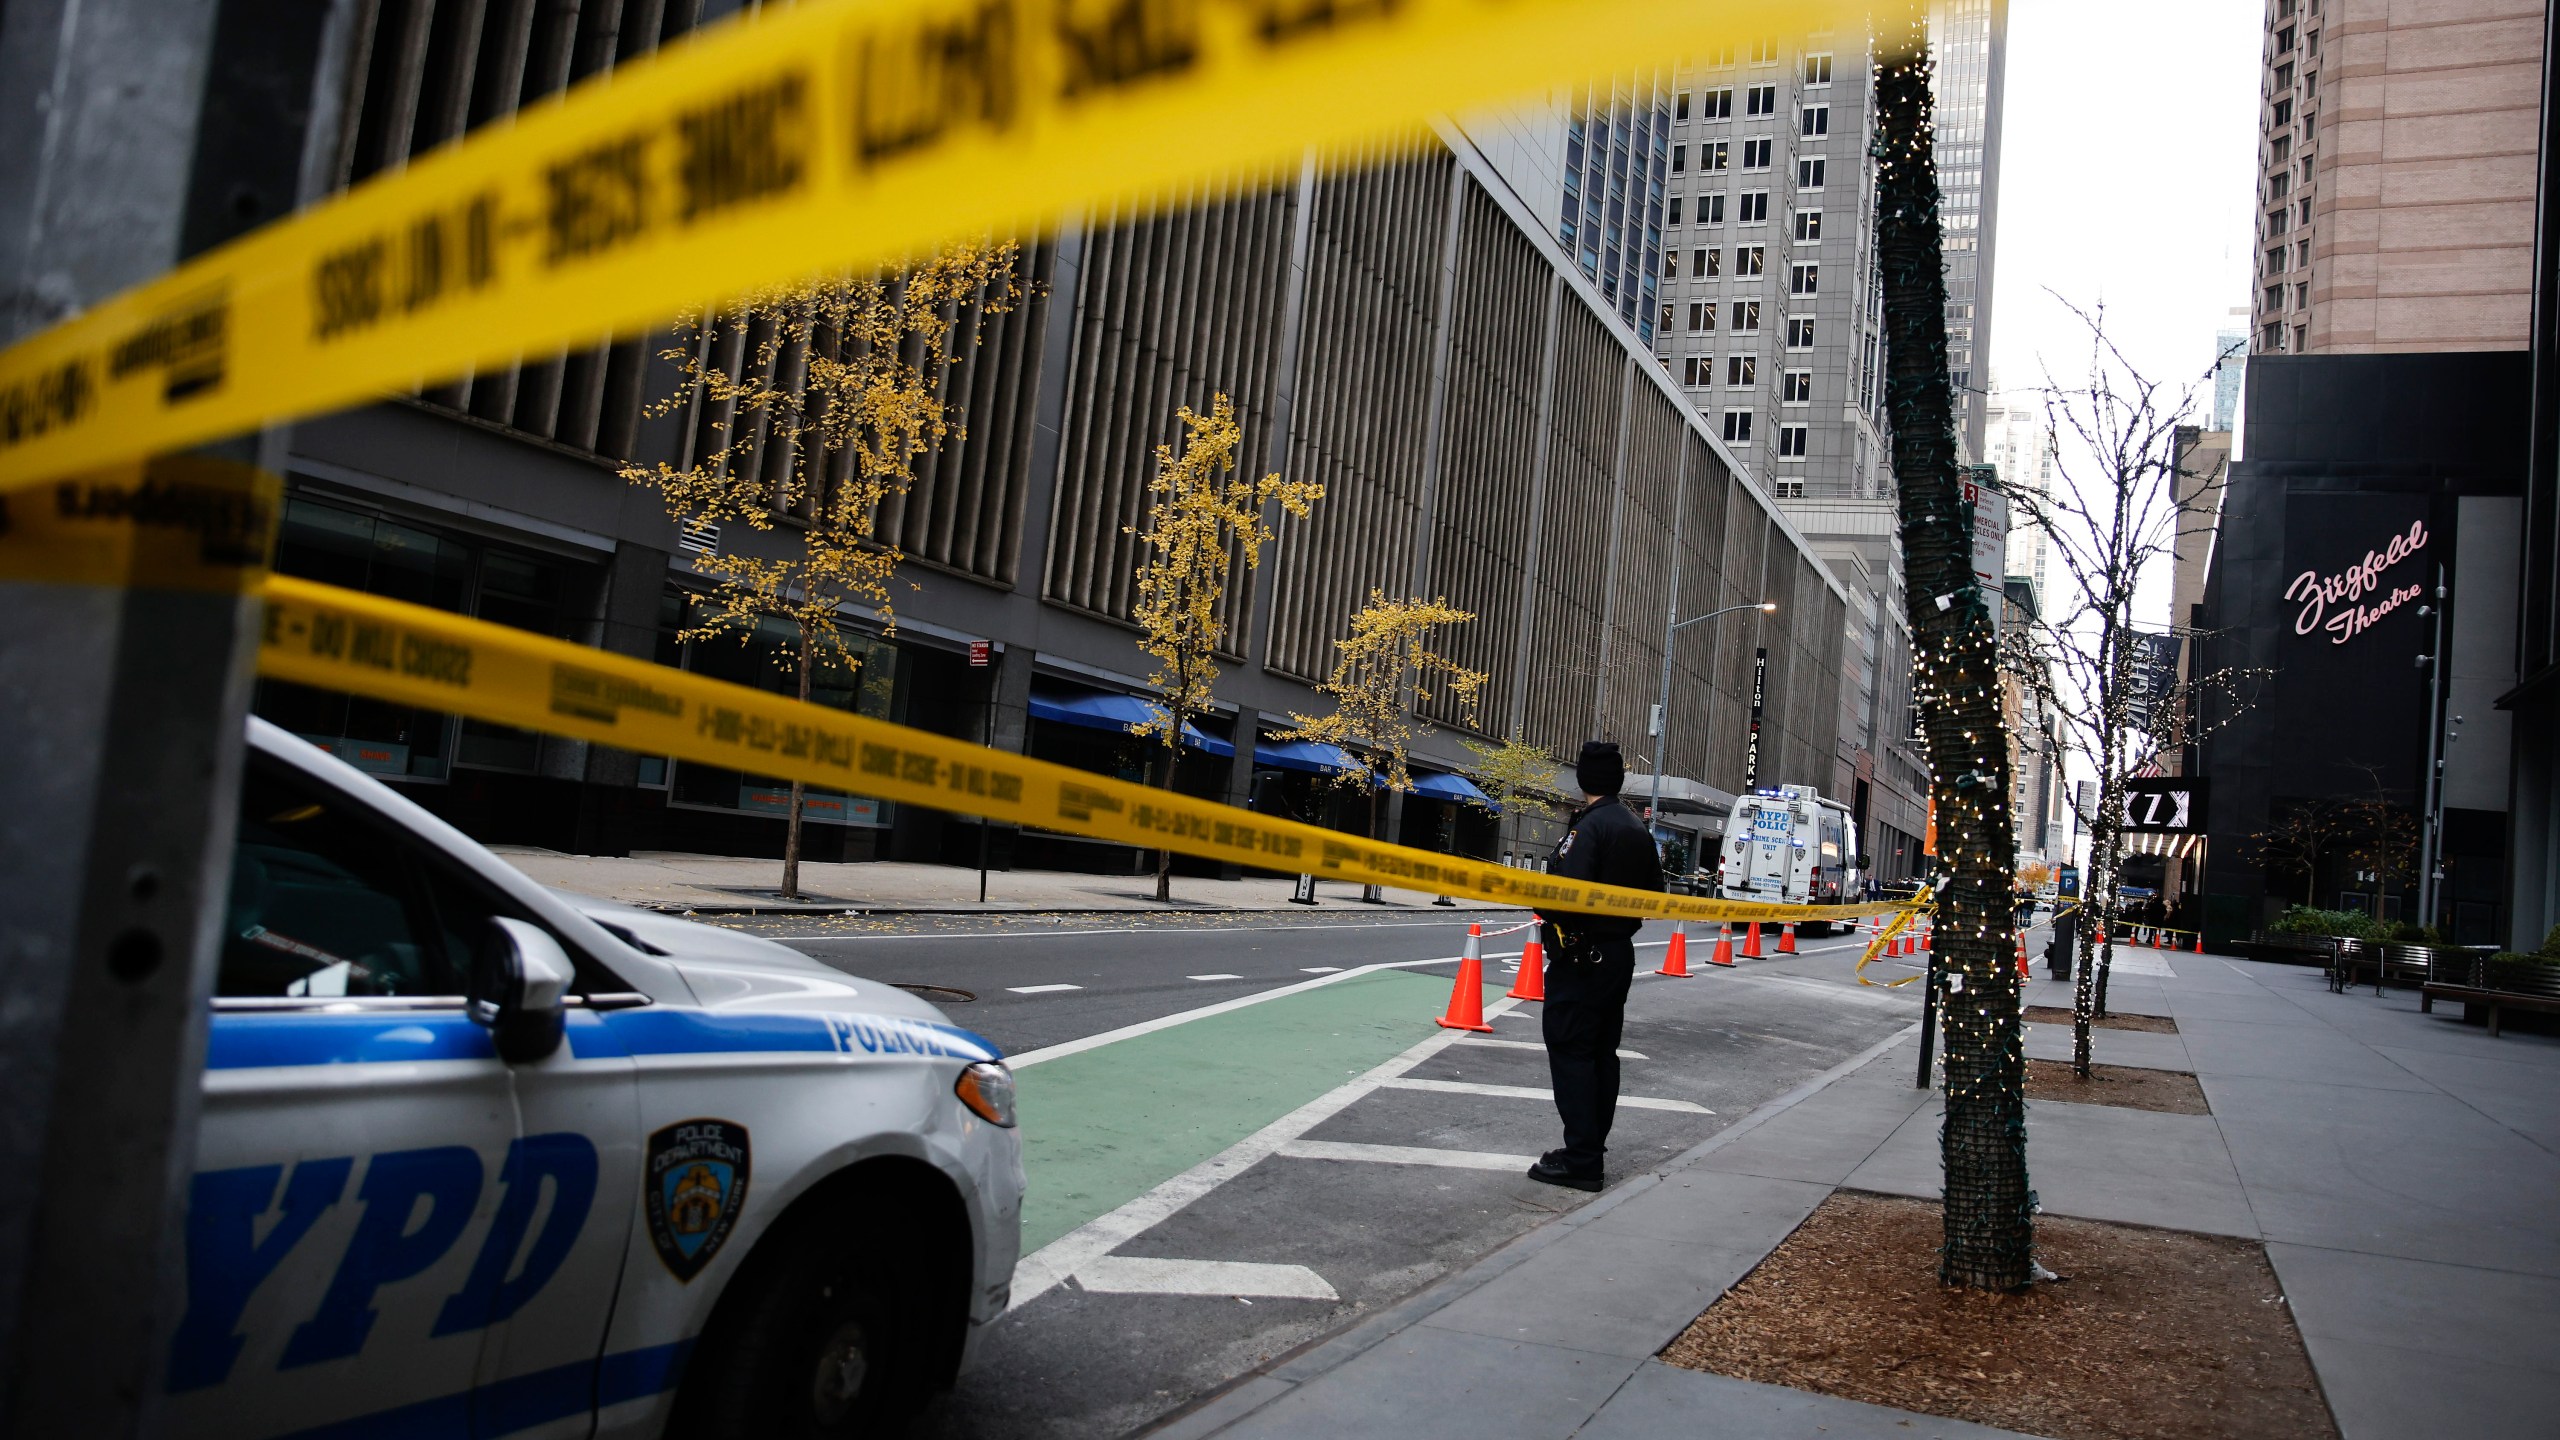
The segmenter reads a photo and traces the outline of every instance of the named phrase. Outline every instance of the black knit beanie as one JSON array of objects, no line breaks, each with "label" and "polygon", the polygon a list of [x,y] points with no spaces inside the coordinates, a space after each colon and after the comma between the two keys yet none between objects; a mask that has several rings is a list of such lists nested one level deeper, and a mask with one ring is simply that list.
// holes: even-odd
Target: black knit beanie
[{"label": "black knit beanie", "polygon": [[1611,742],[1594,740],[1584,742],[1575,769],[1577,781],[1584,795],[1613,796],[1619,793],[1625,778],[1625,766],[1618,746]]}]

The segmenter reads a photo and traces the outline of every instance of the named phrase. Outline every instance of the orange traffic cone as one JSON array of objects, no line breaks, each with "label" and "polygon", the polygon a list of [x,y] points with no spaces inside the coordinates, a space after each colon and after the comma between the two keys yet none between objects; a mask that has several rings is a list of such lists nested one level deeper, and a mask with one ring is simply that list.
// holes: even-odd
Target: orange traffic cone
[{"label": "orange traffic cone", "polygon": [[1533,929],[1525,943],[1515,984],[1506,997],[1514,1000],[1543,1002],[1545,998],[1543,986],[1543,952],[1537,931]]},{"label": "orange traffic cone", "polygon": [[2193,949],[2194,954],[2201,955],[2205,953],[2202,943],[2201,935],[2200,931],[2195,933],[2195,939]]},{"label": "orange traffic cone", "polygon": [[1756,921],[1748,922],[1745,940],[1740,953],[1745,958],[1762,958],[1760,923]]},{"label": "orange traffic cone", "polygon": [[1662,965],[1655,973],[1659,976],[1670,978],[1692,978],[1686,962],[1687,953],[1685,923],[1676,922]]},{"label": "orange traffic cone", "polygon": [[1488,1033],[1494,1028],[1484,1021],[1482,996],[1481,923],[1470,923],[1464,950],[1447,1011],[1436,1023],[1441,1027]]},{"label": "orange traffic cone", "polygon": [[1919,953],[1929,953],[1931,948],[1933,924],[1920,928],[1917,943],[1917,949]]},{"label": "orange traffic cone", "polygon": [[2152,935],[2152,943],[2151,948],[2157,950],[2163,948],[2162,941],[2162,931],[2155,929]]},{"label": "orange traffic cone", "polygon": [[1783,955],[1798,954],[1796,943],[1796,925],[1780,925],[1778,943],[1776,953]]},{"label": "orange traffic cone", "polygon": [[1710,956],[1709,963],[1730,968],[1736,965],[1729,925],[1720,925],[1717,943]]},{"label": "orange traffic cone", "polygon": [[2019,978],[2023,980],[2031,977],[2031,972],[2024,932],[2019,932],[2016,937],[2016,961]]}]

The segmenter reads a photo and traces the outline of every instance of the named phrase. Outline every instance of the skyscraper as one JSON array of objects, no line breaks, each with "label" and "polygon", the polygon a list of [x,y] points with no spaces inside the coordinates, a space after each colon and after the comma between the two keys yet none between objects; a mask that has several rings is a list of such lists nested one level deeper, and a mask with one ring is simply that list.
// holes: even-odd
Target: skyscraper
[{"label": "skyscraper", "polygon": [[1929,19],[1935,74],[1935,158],[1942,199],[1949,359],[1957,429],[1968,459],[1984,459],[1993,292],[1992,283],[1998,192],[1999,143],[2004,96],[2007,0],[1933,0]]},{"label": "skyscraper", "polygon": [[2233,326],[2216,332],[2216,360],[2214,366],[2213,430],[2230,432],[2242,393],[2249,343],[2248,321],[2251,314],[2247,306],[2232,308]]}]

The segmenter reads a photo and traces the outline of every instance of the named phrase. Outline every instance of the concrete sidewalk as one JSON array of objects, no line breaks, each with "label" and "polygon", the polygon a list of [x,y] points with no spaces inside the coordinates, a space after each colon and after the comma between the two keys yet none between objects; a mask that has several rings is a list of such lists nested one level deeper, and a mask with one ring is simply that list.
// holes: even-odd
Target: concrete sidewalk
[{"label": "concrete sidewalk", "polygon": [[[972,868],[902,862],[802,863],[803,903],[784,902],[778,895],[780,860],[639,851],[628,857],[582,856],[524,846],[497,845],[489,847],[540,883],[647,908],[696,913],[985,913],[1134,911],[1163,913],[1285,911],[1308,914],[1308,907],[1290,903],[1294,882],[1288,878],[1204,879],[1175,876],[1170,904],[1155,902],[1153,876],[1019,870],[988,872],[985,903],[979,901],[979,872]],[[1343,909],[1434,909],[1430,893],[1388,889],[1379,904],[1363,904],[1356,884],[1322,881],[1314,914]],[[1465,901],[1469,910],[1503,909]]]},{"label": "concrete sidewalk", "polygon": [[[2101,1032],[2100,1059],[2196,1073],[2214,1113],[2189,1116],[2050,1102],[2031,1106],[2029,1164],[2047,1213],[2252,1238],[2264,1241],[2344,1439],[2547,1437],[2560,1407],[2560,1375],[2546,1361],[2560,1301],[2560,1040],[2514,1033],[2497,1041],[2447,1015],[2420,1016],[2414,995],[2330,995],[2318,971],[2181,953],[2113,976],[2111,1008],[2175,1016],[2178,1036]],[[1259,1372],[1154,1432],[1161,1436],[1332,1437],[1394,1429],[1401,1439],[1522,1436],[1983,1437],[2007,1432],[1670,1367],[1652,1358],[1724,1289],[1740,1280],[1837,1187],[1938,1198],[1937,1097],[1913,1087],[1917,1034],[1908,1032],[1752,1114],[1679,1159],[1640,1175],[1401,1304]],[[2068,1003],[2066,987],[2037,980],[2028,1003]]]}]

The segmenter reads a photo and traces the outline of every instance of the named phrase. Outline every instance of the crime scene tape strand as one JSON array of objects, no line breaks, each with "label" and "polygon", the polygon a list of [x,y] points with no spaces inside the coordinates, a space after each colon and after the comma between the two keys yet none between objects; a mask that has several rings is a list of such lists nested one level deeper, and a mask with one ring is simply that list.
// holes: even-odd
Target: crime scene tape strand
[{"label": "crime scene tape strand", "polygon": [[260,590],[266,604],[257,667],[266,676],[563,736],[895,801],[1277,871],[1417,889],[1557,911],[1649,918],[1769,922],[1834,921],[1891,911],[1904,902],[1828,906],[1774,905],[1630,890],[1389,844],[1102,776],[450,613],[283,576],[269,576]]},{"label": "crime scene tape strand", "polygon": [[730,18],[203,256],[0,353],[0,491],[188,446],[654,325],[686,310],[817,275],[889,266],[956,236],[1044,233],[1075,207],[1147,198],[1191,182],[1289,164],[1307,151],[1418,133],[1427,121],[1731,44],[1860,25],[1862,0],[991,0],[814,0]]}]

